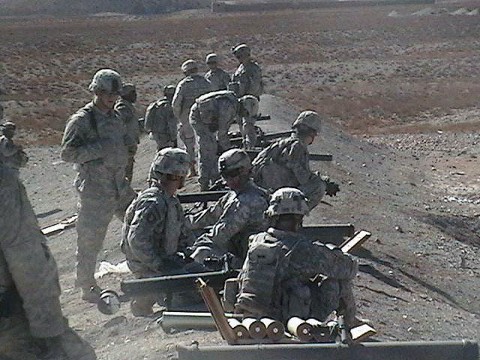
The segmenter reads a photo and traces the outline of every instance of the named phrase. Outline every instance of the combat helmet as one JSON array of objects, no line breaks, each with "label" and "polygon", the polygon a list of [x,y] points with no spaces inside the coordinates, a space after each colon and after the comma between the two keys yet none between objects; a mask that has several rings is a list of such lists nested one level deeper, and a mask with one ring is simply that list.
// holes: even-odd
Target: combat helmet
[{"label": "combat helmet", "polygon": [[237,58],[244,55],[250,56],[251,54],[251,50],[246,44],[242,43],[233,47],[232,50],[233,55],[237,57]]},{"label": "combat helmet", "polygon": [[251,95],[245,95],[239,99],[239,102],[243,107],[250,117],[251,116],[255,116],[258,114],[259,108],[259,102],[257,98],[255,96]]},{"label": "combat helmet", "polygon": [[113,70],[109,69],[101,69],[95,74],[89,86],[89,90],[95,93],[101,91],[105,92],[111,95],[120,95],[122,88],[122,81],[119,73]]},{"label": "combat helmet", "polygon": [[236,170],[244,169],[251,170],[251,161],[249,156],[244,150],[238,149],[230,149],[220,155],[218,162],[218,167],[219,171],[222,175],[230,173]]},{"label": "combat helmet", "polygon": [[187,59],[181,66],[181,70],[185,73],[189,71],[196,70],[198,69],[198,65],[196,61],[191,59]]},{"label": "combat helmet", "polygon": [[213,63],[217,63],[218,61],[218,57],[216,53],[211,53],[206,56],[206,61],[205,59],[206,64]]},{"label": "combat helmet", "polygon": [[176,90],[176,86],[174,85],[166,85],[163,89],[163,94],[166,96],[173,96]]},{"label": "combat helmet", "polygon": [[149,175],[150,180],[154,179],[159,180],[159,174],[167,174],[181,176],[186,176],[189,172],[191,160],[187,152],[181,149],[177,148],[168,147],[160,150],[157,154],[150,168]]},{"label": "combat helmet", "polygon": [[8,121],[0,125],[0,130],[4,131],[7,130],[13,131],[16,130],[16,124],[12,122]]},{"label": "combat helmet", "polygon": [[295,214],[304,216],[309,214],[308,200],[307,199],[303,192],[298,189],[289,187],[285,187],[277,190],[271,195],[270,203],[265,213],[269,217],[281,215],[291,214]]},{"label": "combat helmet", "polygon": [[297,128],[301,126],[307,127],[317,132],[317,133],[321,132],[322,123],[322,119],[320,115],[317,113],[313,111],[309,110],[301,112],[292,125],[292,128]]}]

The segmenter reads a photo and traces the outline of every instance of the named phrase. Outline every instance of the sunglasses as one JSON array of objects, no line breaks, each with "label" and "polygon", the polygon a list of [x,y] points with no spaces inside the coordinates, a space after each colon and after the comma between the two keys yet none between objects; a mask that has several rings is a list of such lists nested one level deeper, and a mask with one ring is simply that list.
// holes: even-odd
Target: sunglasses
[{"label": "sunglasses", "polygon": [[176,181],[181,180],[185,177],[180,175],[167,174],[167,179],[171,181]]},{"label": "sunglasses", "polygon": [[225,170],[221,172],[222,177],[227,178],[232,178],[236,177],[240,175],[242,171],[242,169],[234,169],[230,170]]}]

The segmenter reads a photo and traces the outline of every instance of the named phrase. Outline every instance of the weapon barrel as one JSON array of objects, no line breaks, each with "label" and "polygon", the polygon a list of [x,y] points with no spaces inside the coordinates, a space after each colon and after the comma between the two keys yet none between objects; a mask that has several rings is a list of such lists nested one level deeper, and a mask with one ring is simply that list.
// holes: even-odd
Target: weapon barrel
[{"label": "weapon barrel", "polygon": [[345,238],[349,238],[353,236],[355,232],[354,225],[350,224],[320,224],[318,225],[311,225],[305,226],[300,229],[300,233],[306,237],[315,241],[319,241],[323,243],[331,243],[335,245],[340,245],[344,242]]},{"label": "weapon barrel", "polygon": [[350,346],[333,343],[320,344],[316,343],[304,344],[265,344],[224,346],[201,346],[195,345],[187,347],[181,345],[177,347],[178,360],[242,360],[261,356],[261,360],[273,360],[282,359],[286,360],[309,359],[319,359],[340,360],[345,359],[394,360],[417,359],[428,360],[478,360],[479,352],[478,344],[473,341],[462,340],[458,341],[420,341],[398,342],[366,342],[358,346]]},{"label": "weapon barrel", "polygon": [[[163,329],[168,329],[172,328],[179,329],[215,329],[216,327],[215,322],[211,314],[207,312],[176,312],[164,311],[162,315],[158,322],[159,322]],[[228,318],[241,317],[241,316],[228,313],[224,315]]]},{"label": "weapon barrel", "polygon": [[181,203],[191,203],[200,202],[217,201],[228,192],[226,191],[204,191],[202,192],[190,193],[184,192],[186,193],[180,193],[177,195]]},{"label": "weapon barrel", "polygon": [[196,280],[200,277],[207,281],[210,286],[216,289],[221,289],[224,283],[228,278],[235,277],[237,272],[233,270],[223,270],[219,271],[207,272],[154,277],[150,278],[126,280],[121,283],[121,290],[127,295],[134,296],[163,293],[171,293],[189,291],[196,289]]},{"label": "weapon barrel", "polygon": [[[313,161],[332,161],[333,157],[331,154],[309,154],[309,159]],[[246,150],[246,151],[252,161],[259,153],[260,153],[262,149],[248,149],[250,150]]]}]

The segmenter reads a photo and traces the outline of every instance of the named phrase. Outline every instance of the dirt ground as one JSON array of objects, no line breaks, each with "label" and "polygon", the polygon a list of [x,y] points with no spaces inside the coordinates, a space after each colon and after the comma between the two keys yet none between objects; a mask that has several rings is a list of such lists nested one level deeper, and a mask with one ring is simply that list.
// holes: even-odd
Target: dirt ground
[{"label": "dirt ground", "polygon": [[[322,204],[306,219],[306,223],[350,223],[373,234],[357,257],[361,267],[354,287],[360,316],[371,320],[378,332],[377,341],[480,339],[480,163],[480,97],[480,16],[473,11],[480,8],[480,2],[452,3],[431,6],[399,6],[230,14],[187,12],[166,16],[142,17],[125,16],[72,18],[35,17],[29,18],[0,18],[2,61],[0,65],[0,99],[5,108],[5,115],[20,126],[19,142],[26,146],[31,160],[21,174],[42,226],[75,213],[76,195],[72,187],[74,173],[72,166],[59,160],[59,144],[67,116],[89,100],[88,81],[98,68],[113,67],[128,81],[138,85],[140,111],[159,95],[159,87],[180,80],[180,64],[189,57],[200,59],[213,50],[222,55],[224,68],[232,72],[236,64],[228,51],[236,42],[248,42],[264,71],[267,94],[261,100],[262,113],[272,115],[272,120],[261,127],[268,131],[286,130],[299,111],[308,108],[328,115],[330,119],[311,151],[333,153],[333,163],[312,163],[312,167],[342,184],[338,197],[325,199],[331,206]],[[95,346],[100,359],[166,359],[174,357],[176,344],[224,344],[217,332],[192,331],[164,331],[153,319],[133,318],[126,302],[115,316],[102,315],[94,306],[81,302],[79,291],[73,287],[76,232],[72,228],[48,239],[58,263],[63,291],[62,304],[72,326]],[[143,137],[137,158],[134,186],[139,189],[145,186],[146,172],[155,150],[152,142]],[[115,264],[123,260],[119,245],[121,222],[113,220],[100,258]],[[121,276],[109,274],[100,280],[102,286],[118,290]],[[188,181],[186,191],[198,190],[194,179]]]}]

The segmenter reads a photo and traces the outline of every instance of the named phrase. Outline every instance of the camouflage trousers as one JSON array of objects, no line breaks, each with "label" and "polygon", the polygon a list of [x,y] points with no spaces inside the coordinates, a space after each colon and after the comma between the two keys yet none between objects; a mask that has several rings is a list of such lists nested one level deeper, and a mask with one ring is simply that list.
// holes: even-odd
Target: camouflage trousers
[{"label": "camouflage trousers", "polygon": [[133,171],[135,160],[135,156],[137,151],[137,147],[136,145],[134,146],[130,146],[128,149],[128,156],[127,165],[125,171],[125,175],[128,180],[129,183],[131,183],[133,178]]},{"label": "camouflage trousers", "polygon": [[94,277],[95,268],[98,254],[102,250],[104,240],[108,226],[115,214],[122,222],[126,209],[135,197],[134,191],[129,188],[122,196],[116,198],[100,196],[96,197],[86,196],[81,195],[78,207],[78,218],[76,227],[78,236],[77,243],[76,286],[86,289],[96,285]]},{"label": "camouflage trousers", "polygon": [[68,325],[65,318],[65,331],[59,336],[48,338],[36,338],[31,335],[28,321],[23,314],[17,314],[13,316],[0,318],[0,360],[36,360],[40,359],[63,360],[96,360],[97,358],[94,349],[74,331]]},{"label": "camouflage trousers", "polygon": [[219,175],[217,163],[218,161],[218,146],[216,136],[216,132],[209,130],[207,126],[201,123],[192,123],[197,136],[199,160],[199,174],[198,181],[200,185],[200,189],[204,191],[208,190],[210,183],[214,183],[218,179]]},{"label": "camouflage trousers", "polygon": [[185,145],[186,151],[189,155],[192,160],[196,159],[195,158],[195,134],[194,130],[189,122],[188,115],[187,115],[186,119],[180,119],[179,137]]},{"label": "camouflage trousers", "polygon": [[257,138],[257,136],[255,126],[255,118],[251,117],[242,117],[241,119],[241,123],[239,124],[240,130],[242,134],[244,144],[244,148],[249,149],[250,149],[256,146]]},{"label": "camouflage trousers", "polygon": [[152,133],[152,139],[156,142],[157,146],[157,152],[162,149],[168,147],[177,147],[177,141],[175,137],[175,139],[171,139],[171,138],[168,134],[156,133]]}]

